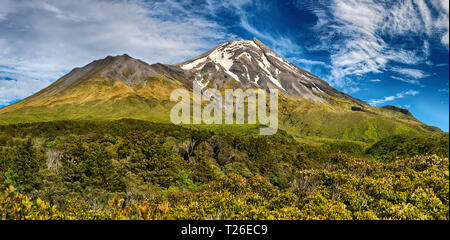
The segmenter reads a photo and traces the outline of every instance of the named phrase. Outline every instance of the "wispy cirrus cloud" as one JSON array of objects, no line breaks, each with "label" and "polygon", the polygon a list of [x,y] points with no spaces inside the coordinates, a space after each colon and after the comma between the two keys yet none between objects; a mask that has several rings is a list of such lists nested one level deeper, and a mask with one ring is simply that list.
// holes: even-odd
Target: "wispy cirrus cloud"
[{"label": "wispy cirrus cloud", "polygon": [[438,89],[438,92],[443,92],[448,94],[449,92],[449,84],[447,81],[446,85],[447,87],[446,88]]},{"label": "wispy cirrus cloud", "polygon": [[319,65],[324,67],[328,67],[328,64],[322,61],[311,60],[299,58],[292,57],[287,59],[289,60],[289,61],[300,64],[309,65]]},{"label": "wispy cirrus cloud", "polygon": [[298,53],[301,49],[301,47],[290,39],[289,37],[274,33],[259,30],[250,24],[248,17],[245,13],[240,16],[240,26],[254,36],[266,42],[271,45],[272,49],[282,55]]},{"label": "wispy cirrus cloud", "polygon": [[[222,11],[225,9],[237,17],[238,21],[236,25],[270,46],[275,51],[283,56],[297,54],[302,51],[302,46],[297,43],[290,37],[267,27],[272,22],[268,21],[264,21],[265,16],[270,16],[279,3],[261,0],[233,0],[229,1],[213,0],[207,0],[210,6],[209,9],[214,14]],[[258,26],[258,23],[263,26],[264,27]]]},{"label": "wispy cirrus cloud", "polygon": [[410,84],[417,85],[423,87],[425,86],[418,80],[410,79],[408,79],[395,76],[391,76],[391,78],[396,80],[404,82]]},{"label": "wispy cirrus cloud", "polygon": [[[448,6],[448,0],[432,0],[428,1],[418,0],[385,1],[371,0],[361,1],[357,0],[333,0],[331,4],[327,1],[319,1],[312,10],[319,19],[314,29],[319,37],[318,43],[309,50],[327,50],[331,52],[331,64],[332,68],[329,80],[335,86],[343,89],[356,84],[358,77],[368,73],[379,73],[390,71],[387,67],[390,62],[395,62],[404,64],[413,65],[426,62],[430,52],[430,42],[436,48],[436,41],[448,50],[448,33],[449,29],[448,22],[449,15]],[[406,48],[404,44],[396,39],[401,39],[405,42],[413,39],[422,41],[422,46],[414,49]],[[405,72],[405,74],[411,73],[416,80],[417,72]]]},{"label": "wispy cirrus cloud", "polygon": [[397,95],[389,96],[379,99],[372,99],[367,102],[372,105],[377,106],[384,103],[394,101],[394,100],[404,98],[408,96],[414,96],[419,94],[421,92],[414,90],[410,90],[402,92],[395,94]]},{"label": "wispy cirrus cloud", "polygon": [[446,63],[440,63],[435,65],[437,67],[446,67],[449,65]]},{"label": "wispy cirrus cloud", "polygon": [[430,74],[418,69],[403,68],[397,67],[393,67],[389,70],[395,71],[394,72],[402,74],[415,79],[420,79],[425,78],[430,76]]}]

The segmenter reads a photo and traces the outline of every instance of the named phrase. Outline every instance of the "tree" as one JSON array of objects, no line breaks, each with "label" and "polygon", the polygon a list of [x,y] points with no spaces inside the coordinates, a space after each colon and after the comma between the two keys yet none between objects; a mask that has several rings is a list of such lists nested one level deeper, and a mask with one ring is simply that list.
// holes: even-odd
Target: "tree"
[{"label": "tree", "polygon": [[158,184],[164,187],[169,187],[178,178],[178,173],[186,167],[186,161],[175,152],[174,149],[175,148],[171,142],[166,142],[166,138],[163,136],[157,135],[151,132],[144,133],[138,132],[132,132],[119,149],[119,157],[128,159],[128,169],[135,174],[142,178],[144,182],[149,182]]},{"label": "tree", "polygon": [[209,155],[208,146],[206,142],[202,142],[198,147],[195,152],[195,156],[196,161],[194,165],[194,174],[193,179],[196,181],[206,183],[214,179],[215,179],[215,175],[214,168],[211,164],[211,158]]},{"label": "tree", "polygon": [[37,188],[39,184],[39,178],[38,174],[39,170],[39,165],[37,156],[36,152],[33,147],[31,139],[27,139],[26,141],[18,146],[14,150],[14,155],[12,155],[10,161],[11,165],[10,169],[6,172],[5,177],[5,185],[12,185],[19,191],[29,192],[30,191]]}]

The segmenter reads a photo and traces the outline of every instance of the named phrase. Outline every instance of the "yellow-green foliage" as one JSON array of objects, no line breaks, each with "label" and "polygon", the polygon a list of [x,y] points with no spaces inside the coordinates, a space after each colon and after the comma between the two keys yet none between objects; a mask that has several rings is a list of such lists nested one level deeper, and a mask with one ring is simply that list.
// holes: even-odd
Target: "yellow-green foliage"
[{"label": "yellow-green foliage", "polygon": [[35,200],[32,200],[28,197],[22,194],[14,192],[14,188],[15,187],[11,186],[5,190],[4,193],[0,194],[0,219],[5,220],[41,220],[58,219],[62,219],[62,216],[55,205],[51,206],[48,202],[43,201],[39,198]]},{"label": "yellow-green foliage", "polygon": [[[9,124],[64,120],[105,120],[130,118],[142,120],[150,120],[156,122],[170,122],[170,111],[176,102],[168,101],[172,90],[181,87],[175,83],[164,81],[160,78],[148,79],[146,86],[135,91],[120,81],[115,81],[113,86],[110,86],[110,80],[102,78],[95,78],[93,83],[86,83],[71,92],[66,92],[62,95],[30,98],[4,108],[0,109],[0,124]],[[441,130],[426,125],[409,116],[390,110],[371,107],[365,112],[351,110],[351,103],[345,100],[333,99],[330,104],[323,103],[317,104],[302,98],[287,97],[280,93],[279,104],[279,128],[297,137],[313,137],[359,141],[371,143],[393,134],[426,135],[433,134]],[[255,128],[254,124],[249,128]],[[207,128],[212,126],[201,126]]]},{"label": "yellow-green foliage", "polygon": [[130,203],[121,198],[114,198],[103,208],[94,210],[87,202],[72,199],[61,209],[40,199],[32,199],[14,191],[12,186],[6,189],[0,196],[0,215],[2,219],[142,219],[296,219],[391,219],[406,220],[417,219],[430,220],[435,219],[448,220],[449,212],[449,184],[448,159],[443,159],[436,156],[419,156],[407,159],[399,159],[392,163],[369,163],[363,160],[349,157],[341,156],[338,162],[330,163],[319,169],[310,169],[301,171],[296,174],[296,182],[290,189],[280,190],[261,176],[246,178],[236,175],[227,175],[192,192],[170,191],[134,203]]},{"label": "yellow-green foliage", "polygon": [[282,131],[272,136],[260,136],[249,131],[248,135],[218,128],[207,130],[181,127],[176,125],[133,120],[114,121],[64,121],[0,126],[0,184],[6,191],[0,194],[0,215],[2,219],[448,219],[449,189],[448,135],[439,138],[395,137],[384,139],[366,149],[367,145],[359,142],[321,139],[311,146],[307,141],[301,142]]}]

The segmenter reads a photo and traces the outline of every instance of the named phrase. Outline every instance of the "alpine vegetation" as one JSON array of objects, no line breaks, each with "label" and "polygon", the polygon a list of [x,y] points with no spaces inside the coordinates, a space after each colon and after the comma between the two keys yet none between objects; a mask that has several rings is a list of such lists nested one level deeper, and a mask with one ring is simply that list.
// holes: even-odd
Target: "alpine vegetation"
[{"label": "alpine vegetation", "polygon": [[[158,63],[150,64],[126,54],[106,57],[76,68],[33,95],[0,109],[0,219],[136,219],[247,220],[270,219],[278,220],[351,219],[357,220],[394,219],[404,220],[433,219],[449,220],[449,134],[420,121],[410,110],[395,105],[375,106],[333,88],[328,82],[293,64],[255,38],[222,43],[199,56],[175,65]],[[191,227],[184,230],[190,235],[209,236],[220,230]]]},{"label": "alpine vegetation", "polygon": [[[219,89],[210,88],[203,91],[200,85],[194,82],[193,87],[192,106],[193,110],[192,123],[195,124],[245,124],[245,106],[247,105],[247,124],[257,124],[257,123],[268,126],[260,128],[259,135],[272,135],[276,133],[278,129],[278,89],[270,89],[270,103],[267,105],[267,100],[266,91],[261,89],[251,89],[243,90],[239,88],[235,89],[225,89],[223,97]],[[181,99],[171,110],[170,115],[171,122],[175,124],[191,124],[191,97],[189,91],[185,89],[175,89],[171,94],[170,101],[177,101]],[[202,101],[209,101],[210,103],[202,109]],[[247,99],[247,104],[245,104],[245,99]]]}]

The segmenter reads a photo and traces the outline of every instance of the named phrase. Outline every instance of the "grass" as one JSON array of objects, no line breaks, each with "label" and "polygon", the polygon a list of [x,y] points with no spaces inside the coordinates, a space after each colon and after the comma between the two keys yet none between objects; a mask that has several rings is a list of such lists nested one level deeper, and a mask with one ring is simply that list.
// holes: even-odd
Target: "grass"
[{"label": "grass", "polygon": [[[63,120],[116,120],[126,118],[130,118],[155,122],[170,123],[170,110],[176,102],[169,102],[170,90],[180,87],[177,84],[153,80],[148,86],[135,93],[131,93],[129,88],[120,83],[115,84],[112,88],[104,89],[98,89],[98,85],[86,84],[81,87],[87,91],[78,89],[66,96],[58,97],[52,96],[48,99],[40,99],[32,104],[28,100],[14,104],[0,111],[0,124],[9,124]],[[315,104],[304,99],[287,97],[281,94],[279,100],[279,129],[283,130],[296,138],[320,143],[321,139],[338,139],[368,143],[372,143],[388,136],[397,134],[410,135],[433,135],[441,130],[424,124],[409,116],[389,110],[367,106],[371,110],[366,112],[356,111],[351,111],[351,103],[344,100],[335,99],[329,104]],[[186,126],[192,128],[210,129],[208,130],[238,134],[256,134],[261,126],[255,125],[208,125],[202,124]],[[97,80],[103,82],[102,78]]]}]

